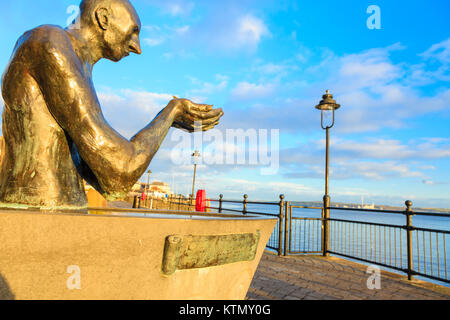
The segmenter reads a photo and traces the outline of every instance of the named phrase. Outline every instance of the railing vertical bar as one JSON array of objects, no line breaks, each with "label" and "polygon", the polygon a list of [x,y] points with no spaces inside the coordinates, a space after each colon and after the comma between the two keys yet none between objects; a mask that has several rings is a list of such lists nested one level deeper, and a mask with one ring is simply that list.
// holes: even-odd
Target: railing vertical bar
[{"label": "railing vertical bar", "polygon": [[389,264],[392,264],[392,259],[391,255],[392,251],[392,246],[391,231],[392,228],[389,227]]},{"label": "railing vertical bar", "polygon": [[348,254],[351,254],[351,229],[352,223],[348,223]]},{"label": "railing vertical bar", "polygon": [[386,249],[387,251],[386,240],[386,228],[384,225],[383,229],[384,235],[384,263],[387,264],[387,256]]},{"label": "railing vertical bar", "polygon": [[378,226],[379,234],[379,258],[378,262],[381,262],[382,257],[381,256],[381,248],[382,250],[381,243],[381,226]]},{"label": "railing vertical bar", "polygon": [[438,234],[439,233],[435,232],[436,236],[436,240],[437,248],[436,246],[437,256],[437,263],[438,273],[438,277],[440,277],[440,266],[439,247]]},{"label": "railing vertical bar", "polygon": [[397,262],[397,245],[396,245],[397,243],[396,228],[394,228],[394,252],[395,262],[395,266],[398,267]]},{"label": "railing vertical bar", "polygon": [[289,205],[289,201],[286,201],[284,206],[286,207],[284,208],[285,214],[285,219],[284,224],[285,222],[284,239],[284,256],[287,256],[288,252],[287,253],[288,248],[289,234],[290,234],[289,221],[290,217],[289,212],[290,214]]},{"label": "railing vertical bar", "polygon": [[426,246],[425,235],[425,231],[422,231],[423,239],[423,245],[424,261],[424,273],[427,274],[426,261]]},{"label": "railing vertical bar", "polygon": [[365,253],[365,260],[367,260],[367,225],[364,226],[365,232],[365,251],[364,249]]},{"label": "railing vertical bar", "polygon": [[374,234],[374,261],[378,261],[377,248],[378,250],[377,243],[377,227],[378,226],[374,225],[373,236]]},{"label": "railing vertical bar", "polygon": [[359,233],[360,226],[362,224],[360,224],[358,225],[357,226],[357,235],[356,239],[357,245],[357,255],[358,257],[362,256],[360,254],[360,231]]},{"label": "railing vertical bar", "polygon": [[443,243],[444,255],[445,271],[445,279],[448,279],[447,274],[447,262],[446,249],[446,245],[445,238],[446,236],[443,232],[442,236],[443,234]]},{"label": "railing vertical bar", "polygon": [[321,222],[318,222],[321,220],[315,220],[317,221],[316,225],[317,235],[316,240],[317,238],[316,243],[317,241],[316,246],[318,250],[316,251],[321,251],[320,244],[320,234]]},{"label": "railing vertical bar", "polygon": [[362,259],[363,255],[363,225],[361,224],[360,240],[360,256]]},{"label": "railing vertical bar", "polygon": [[306,236],[305,232],[306,228],[306,220],[303,220],[303,225],[302,229],[303,237],[303,251],[305,251],[306,246],[305,244],[306,240]]},{"label": "railing vertical bar", "polygon": [[348,235],[347,229],[348,225],[348,222],[345,222],[344,225],[344,253],[347,254],[347,249],[348,243],[347,239]]},{"label": "railing vertical bar", "polygon": [[[315,249],[315,220],[312,220],[312,238],[311,247],[312,251],[315,251],[316,247]],[[330,235],[331,233],[331,226],[329,223],[330,231]],[[331,239],[331,234],[330,237]]]},{"label": "railing vertical bar", "polygon": [[418,272],[420,272],[420,257],[419,246],[420,248],[419,243],[419,231],[416,230],[416,238],[417,254],[417,258]]},{"label": "railing vertical bar", "polygon": [[[318,220],[316,220],[315,230],[316,232],[316,241],[315,243],[316,251],[319,251],[319,247],[318,243],[319,235],[318,224]],[[331,234],[330,239],[330,246],[332,246],[332,241],[333,237]],[[332,224],[330,221],[330,229],[332,233]]]},{"label": "railing vertical bar", "polygon": [[308,250],[312,251],[311,250],[311,246],[312,248],[311,241],[311,221],[308,220]]},{"label": "railing vertical bar", "polygon": [[[293,209],[291,205],[289,208],[289,228],[290,232],[289,237],[289,253],[293,252],[292,251],[292,209]],[[294,246],[295,244],[295,237],[294,239]]]},{"label": "railing vertical bar", "polygon": [[402,247],[403,249],[402,235],[402,231],[401,229],[399,233],[400,237],[400,263],[402,269],[403,267],[403,252]]},{"label": "railing vertical bar", "polygon": [[371,259],[373,262],[374,258],[374,242],[372,236],[374,234],[376,233],[374,231],[372,235],[372,225],[371,226],[370,231],[371,251]]},{"label": "railing vertical bar", "polygon": [[349,240],[348,241],[349,231],[348,233],[347,228],[350,228],[350,225],[347,221],[345,224],[345,254],[349,254],[348,250],[348,246]]},{"label": "railing vertical bar", "polygon": [[353,223],[353,238],[352,236],[353,240],[352,247],[353,255],[355,255],[355,225],[357,224]]},{"label": "railing vertical bar", "polygon": [[429,232],[430,249],[430,273],[431,271],[430,275],[433,276],[433,263],[432,246],[432,241],[431,232]]}]

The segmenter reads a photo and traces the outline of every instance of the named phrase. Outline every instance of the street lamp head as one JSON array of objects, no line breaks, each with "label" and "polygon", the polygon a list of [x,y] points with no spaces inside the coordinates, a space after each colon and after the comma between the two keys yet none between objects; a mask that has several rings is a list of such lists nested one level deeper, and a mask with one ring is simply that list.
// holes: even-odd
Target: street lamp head
[{"label": "street lamp head", "polygon": [[325,95],[322,96],[323,100],[320,101],[319,105],[316,106],[316,109],[323,111],[332,111],[336,110],[340,108],[340,105],[336,103],[336,102],[333,98],[332,94],[327,90]]},{"label": "street lamp head", "polygon": [[192,157],[196,158],[200,157],[200,154],[198,150],[194,150],[196,151],[192,154]]}]

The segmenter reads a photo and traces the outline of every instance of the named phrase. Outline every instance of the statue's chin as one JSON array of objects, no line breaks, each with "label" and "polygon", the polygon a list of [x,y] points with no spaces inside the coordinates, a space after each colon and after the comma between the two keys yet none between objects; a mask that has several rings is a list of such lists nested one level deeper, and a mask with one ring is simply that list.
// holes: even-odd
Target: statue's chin
[{"label": "statue's chin", "polygon": [[114,62],[118,62],[124,57],[106,57],[106,59],[107,59]]},{"label": "statue's chin", "polygon": [[114,62],[117,62],[121,60],[125,57],[129,55],[129,53],[123,53],[125,54],[120,53],[120,54],[118,53],[116,54],[110,54],[105,57],[107,59]]}]

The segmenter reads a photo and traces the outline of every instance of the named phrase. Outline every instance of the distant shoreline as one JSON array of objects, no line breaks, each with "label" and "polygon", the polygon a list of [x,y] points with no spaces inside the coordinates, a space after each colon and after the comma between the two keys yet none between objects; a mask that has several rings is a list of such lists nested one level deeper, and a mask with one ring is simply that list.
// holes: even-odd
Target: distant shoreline
[{"label": "distant shoreline", "polygon": [[[388,205],[375,205],[369,209],[368,206],[362,208],[363,209],[388,210],[399,211],[404,211],[405,207],[392,206]],[[450,209],[432,208],[425,208],[413,207],[412,210],[418,212],[442,213],[450,213]],[[336,207],[354,209],[361,209],[361,205],[362,204],[342,203],[332,203],[331,206]],[[316,202],[294,201],[290,202],[293,203],[305,206],[311,206],[320,207],[324,204],[322,202],[314,201]]]}]

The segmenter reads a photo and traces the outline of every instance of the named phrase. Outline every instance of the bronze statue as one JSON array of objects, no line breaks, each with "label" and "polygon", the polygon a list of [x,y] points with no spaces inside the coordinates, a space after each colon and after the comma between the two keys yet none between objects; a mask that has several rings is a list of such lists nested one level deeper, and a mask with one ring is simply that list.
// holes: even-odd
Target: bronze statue
[{"label": "bronze statue", "polygon": [[18,41],[2,79],[2,93],[5,105],[3,116],[3,131],[5,143],[0,178],[0,201],[3,206],[23,206],[53,209],[73,208],[78,209],[88,207],[83,185],[83,178],[109,200],[123,198],[145,171],[171,126],[193,132],[194,122],[201,121],[201,129],[205,131],[217,125],[223,113],[221,109],[213,109],[210,105],[196,104],[186,99],[175,98],[158,114],[156,118],[129,141],[116,132],[104,119],[92,81],[92,68],[102,57],[117,62],[131,52],[141,54],[139,38],[141,23],[135,10],[128,0],[83,0],[80,5],[80,14],[76,23],[66,29],[51,25],[43,25],[25,33]]}]

